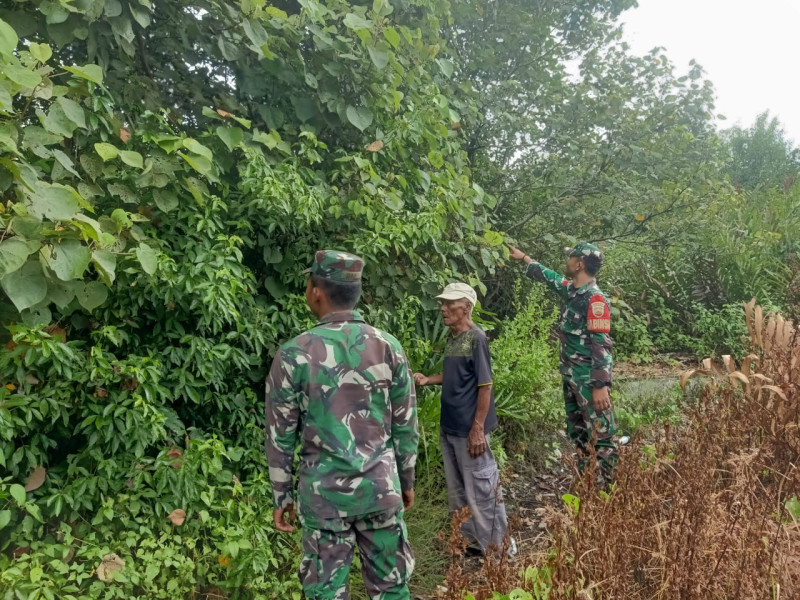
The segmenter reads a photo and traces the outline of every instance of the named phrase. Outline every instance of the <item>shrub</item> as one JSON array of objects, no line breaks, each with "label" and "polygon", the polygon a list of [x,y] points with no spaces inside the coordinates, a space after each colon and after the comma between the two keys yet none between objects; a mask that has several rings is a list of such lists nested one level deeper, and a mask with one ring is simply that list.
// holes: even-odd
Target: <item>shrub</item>
[{"label": "shrub", "polygon": [[557,345],[551,337],[552,328],[558,317],[558,309],[548,309],[549,305],[545,300],[545,291],[540,287],[534,287],[529,297],[517,303],[517,316],[501,323],[499,335],[491,344],[494,386],[498,416],[534,425],[552,424],[560,407],[553,405],[551,392],[557,385],[556,369],[558,362]]},{"label": "shrub", "polygon": [[[718,366],[712,359],[705,360],[703,373],[711,377],[701,388],[698,401],[686,407],[686,418],[677,426],[666,425],[636,439],[621,455],[615,484],[607,491],[597,490],[591,469],[575,484],[573,494],[563,496],[564,504],[552,510],[548,523],[554,542],[545,557],[521,557],[523,566],[534,560],[547,580],[525,581],[524,574],[508,574],[503,581],[491,580],[489,567],[460,589],[487,589],[479,580],[490,580],[490,592],[504,593],[518,587],[508,598],[536,596],[536,584],[549,584],[543,597],[553,600],[583,598],[721,600],[731,598],[754,600],[771,597],[797,598],[800,591],[796,575],[797,529],[793,514],[800,489],[800,473],[796,467],[800,438],[796,422],[800,406],[800,393],[794,383],[800,375],[800,331],[777,314],[766,320],[754,301],[747,308],[748,349],[753,353],[738,364],[731,359]],[[681,380],[683,386],[695,371],[688,371]]]}]

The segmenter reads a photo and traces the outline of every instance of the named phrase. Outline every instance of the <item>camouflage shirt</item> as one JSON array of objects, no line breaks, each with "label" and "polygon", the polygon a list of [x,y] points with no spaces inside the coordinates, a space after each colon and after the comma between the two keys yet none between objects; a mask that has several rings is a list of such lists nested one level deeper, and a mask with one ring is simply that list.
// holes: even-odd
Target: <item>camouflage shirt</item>
[{"label": "camouflage shirt", "polygon": [[299,440],[299,456],[297,506],[304,518],[330,519],[361,515],[394,508],[402,503],[401,490],[413,489],[418,440],[415,390],[408,363],[400,344],[394,337],[368,325],[356,310],[329,313],[313,328],[281,346],[274,358],[266,384],[267,452],[275,506],[281,509],[294,502],[293,457]]},{"label": "camouflage shirt", "polygon": [[526,275],[532,279],[546,284],[559,295],[564,302],[564,306],[559,327],[559,336],[561,340],[560,372],[565,377],[595,386],[611,384],[613,360],[611,355],[612,343],[610,335],[610,313],[607,299],[594,281],[579,288],[574,287],[570,280],[536,262],[531,262],[526,271]]}]

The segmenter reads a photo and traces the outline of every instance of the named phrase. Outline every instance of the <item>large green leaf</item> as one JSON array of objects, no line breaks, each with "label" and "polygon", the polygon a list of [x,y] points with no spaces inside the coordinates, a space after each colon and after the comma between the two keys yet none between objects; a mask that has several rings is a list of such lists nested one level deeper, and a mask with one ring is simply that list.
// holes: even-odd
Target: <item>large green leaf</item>
[{"label": "large green leaf", "polygon": [[18,506],[23,506],[26,501],[26,493],[24,487],[18,484],[12,484],[9,489],[9,492],[16,502]]},{"label": "large green leaf", "polygon": [[387,66],[389,60],[389,56],[388,52],[382,49],[376,47],[368,46],[368,52],[371,60],[376,67],[380,70]]},{"label": "large green leaf", "polygon": [[92,311],[103,304],[107,300],[108,294],[108,288],[100,282],[96,281],[92,281],[87,283],[82,287],[77,290],[76,296],[80,305],[88,311]]},{"label": "large green leaf", "polygon": [[220,126],[216,128],[216,134],[231,151],[243,141],[243,131],[237,127],[224,127]]},{"label": "large green leaf", "polygon": [[102,280],[109,286],[114,282],[116,275],[115,271],[116,267],[116,256],[111,252],[105,250],[97,249],[92,252],[92,260]]},{"label": "large green leaf", "polygon": [[143,269],[148,275],[152,275],[156,272],[158,264],[158,253],[148,245],[143,243],[138,246],[136,251],[136,255]]},{"label": "large green leaf", "polygon": [[74,169],[74,164],[69,156],[68,156],[62,151],[58,149],[54,149],[52,152],[54,157],[59,164],[67,171],[77,177],[80,177],[79,173]]},{"label": "large green leaf", "polygon": [[68,220],[74,217],[78,211],[80,200],[78,193],[71,187],[58,184],[49,184],[42,182],[38,182],[34,193],[29,196],[27,201],[29,213],[38,218],[46,218],[54,221],[59,220]]},{"label": "large green leaf", "polygon": [[343,21],[344,25],[349,28],[354,30],[365,29],[370,29],[373,27],[373,23],[353,13],[348,13],[345,17]]},{"label": "large green leaf", "polygon": [[360,130],[363,131],[372,123],[373,119],[372,111],[365,107],[360,107],[348,106],[346,110],[346,115],[351,124],[352,124]]},{"label": "large green leaf", "polygon": [[37,261],[30,260],[19,269],[5,276],[0,280],[0,284],[18,311],[32,307],[43,301],[47,294],[47,282],[42,272],[42,268]]},{"label": "large green leaf", "polygon": [[256,20],[245,20],[243,23],[243,29],[255,48],[260,48],[268,41],[268,34],[262,25]]},{"label": "large green leaf", "polygon": [[84,287],[83,282],[78,280],[67,281],[63,281],[55,279],[49,279],[48,284],[47,299],[51,301],[59,308],[64,308],[68,306],[75,297],[78,290]]},{"label": "large green leaf", "polygon": [[209,161],[213,160],[213,154],[211,150],[196,140],[191,138],[187,138],[183,140],[183,146],[191,151],[196,154],[203,156],[209,160]]},{"label": "large green leaf", "polygon": [[397,49],[400,42],[400,37],[396,30],[392,26],[388,26],[383,29],[383,34],[387,41],[391,44],[393,48]]},{"label": "large green leaf", "polygon": [[105,161],[113,159],[117,157],[119,153],[118,149],[111,144],[107,143],[95,143],[94,146],[95,150],[100,157]]},{"label": "large green leaf", "polygon": [[35,72],[15,64],[5,64],[3,68],[3,73],[6,77],[24,88],[34,88],[41,83],[41,76]]},{"label": "large green leaf", "polygon": [[179,152],[178,155],[182,157],[191,167],[200,173],[207,176],[211,173],[212,165],[211,161],[204,156],[196,155],[190,155]]},{"label": "large green leaf", "polygon": [[57,100],[67,118],[77,126],[82,128],[86,127],[85,115],[84,110],[77,102],[65,97],[59,97]]},{"label": "large green leaf", "polygon": [[168,190],[160,190],[156,189],[153,193],[154,200],[158,208],[165,213],[173,210],[178,207],[179,203],[178,198],[174,193]]},{"label": "large green leaf", "polygon": [[8,23],[1,19],[0,20],[0,54],[11,56],[18,43],[18,37],[15,31]]},{"label": "large green leaf", "polygon": [[295,113],[300,121],[305,123],[319,113],[316,101],[312,97],[306,96],[294,96],[292,99],[292,103],[295,109]]},{"label": "large green leaf", "polygon": [[82,244],[77,240],[63,240],[54,244],[50,250],[46,245],[41,251],[48,266],[62,282],[81,278],[89,264],[91,257],[91,250]]},{"label": "large green leaf", "polygon": [[0,277],[17,270],[25,264],[29,251],[28,244],[21,240],[13,237],[0,242]]},{"label": "large green leaf", "polygon": [[49,132],[69,138],[71,138],[77,126],[65,113],[62,107],[58,104],[53,104],[50,108],[46,115],[40,115],[43,127]]},{"label": "large green leaf", "polygon": [[51,133],[38,126],[32,125],[28,125],[23,130],[24,139],[23,142],[23,148],[28,148],[39,145],[44,146],[60,143],[65,137]]},{"label": "large green leaf", "polygon": [[24,323],[32,327],[40,327],[45,326],[52,322],[52,313],[48,305],[47,306],[49,298],[38,305],[20,312]]},{"label": "large green leaf", "polygon": [[142,169],[144,165],[142,156],[140,153],[133,151],[126,151],[124,150],[119,152],[119,156],[124,163],[130,166],[137,168]]},{"label": "large green leaf", "polygon": [[83,78],[98,84],[103,84],[103,71],[101,67],[95,64],[88,64],[81,66],[64,66],[63,68],[79,77]]},{"label": "large green leaf", "polygon": [[431,164],[435,168],[441,168],[444,163],[444,159],[442,153],[438,151],[430,151],[427,156]]},{"label": "large green leaf", "polygon": [[84,239],[99,241],[103,233],[100,225],[98,221],[87,216],[79,212],[73,219],[73,220],[82,231]]},{"label": "large green leaf", "polygon": [[39,62],[44,63],[48,61],[52,56],[52,51],[51,47],[47,44],[43,43],[39,44],[39,43],[32,42],[29,46],[29,50],[34,58],[36,58]]},{"label": "large green leaf", "polygon": [[13,112],[13,99],[10,92],[11,83],[5,80],[0,80],[0,112],[8,113]]}]

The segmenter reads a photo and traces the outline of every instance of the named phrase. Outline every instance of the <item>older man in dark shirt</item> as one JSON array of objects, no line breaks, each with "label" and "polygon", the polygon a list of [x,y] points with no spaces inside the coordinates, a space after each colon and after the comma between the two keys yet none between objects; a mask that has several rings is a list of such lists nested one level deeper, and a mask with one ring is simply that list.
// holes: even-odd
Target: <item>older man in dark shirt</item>
[{"label": "older man in dark shirt", "polygon": [[448,490],[449,507],[452,512],[468,506],[471,518],[461,526],[469,545],[467,550],[484,553],[490,545],[502,546],[507,529],[507,517],[499,486],[499,474],[497,464],[489,446],[489,434],[498,426],[493,394],[491,361],[487,339],[483,331],[474,324],[471,318],[477,295],[473,288],[463,283],[449,284],[439,296],[444,323],[451,329],[444,355],[444,368],[442,374],[426,376],[421,373],[413,374],[417,386],[442,385],[441,406],[441,444]]}]

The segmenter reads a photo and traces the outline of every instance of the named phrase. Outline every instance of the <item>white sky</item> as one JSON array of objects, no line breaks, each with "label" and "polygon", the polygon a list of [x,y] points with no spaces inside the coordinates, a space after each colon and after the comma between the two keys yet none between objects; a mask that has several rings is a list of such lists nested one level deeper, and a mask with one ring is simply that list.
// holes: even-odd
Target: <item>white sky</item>
[{"label": "white sky", "polygon": [[800,0],[639,0],[639,7],[623,13],[622,20],[625,25],[625,39],[636,54],[643,54],[656,46],[663,46],[679,73],[684,73],[693,58],[704,68],[717,93],[716,112],[724,114],[728,118],[719,125],[723,127],[738,124],[745,127],[751,126],[757,115],[766,110],[779,119],[788,137],[800,145],[800,76],[797,65],[800,54]]}]

